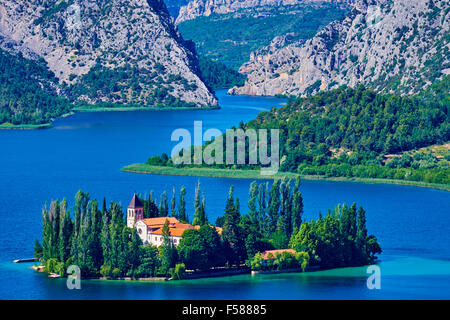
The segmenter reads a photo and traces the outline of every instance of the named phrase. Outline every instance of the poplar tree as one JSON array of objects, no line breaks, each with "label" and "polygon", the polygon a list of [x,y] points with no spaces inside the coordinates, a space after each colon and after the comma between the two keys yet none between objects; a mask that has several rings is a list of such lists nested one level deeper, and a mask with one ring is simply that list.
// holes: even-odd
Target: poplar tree
[{"label": "poplar tree", "polygon": [[303,209],[304,211],[303,199],[302,195],[300,191],[300,184],[301,182],[300,177],[296,176],[294,187],[292,193],[293,193],[292,198],[292,210],[291,214],[292,228],[292,233],[295,233],[299,230],[302,223]]},{"label": "poplar tree", "polygon": [[169,272],[170,268],[174,267],[176,263],[177,259],[177,252],[175,247],[170,238],[170,234],[169,221],[166,219],[165,223],[162,229],[163,237],[163,242],[161,246],[161,272],[166,276]]},{"label": "poplar tree", "polygon": [[165,190],[161,195],[160,199],[159,216],[164,217],[168,216],[169,211],[168,206],[167,194]]},{"label": "poplar tree", "polygon": [[255,225],[259,225],[259,216],[256,203],[256,199],[258,195],[258,185],[256,181],[255,181],[250,184],[249,197],[248,204],[250,221]]},{"label": "poplar tree", "polygon": [[173,217],[177,217],[176,204],[176,200],[175,196],[176,196],[175,192],[175,188],[174,186],[172,191],[171,206],[171,216]]},{"label": "poplar tree", "polygon": [[276,231],[278,220],[278,215],[281,202],[280,199],[280,184],[279,180],[278,180],[273,183],[270,191],[270,195],[268,211],[269,224],[268,228],[269,228],[268,232],[272,233]]},{"label": "poplar tree", "polygon": [[182,185],[180,192],[179,203],[178,212],[178,216],[180,220],[185,222],[189,222],[186,213],[186,201],[185,203],[186,188],[183,186]]},{"label": "poplar tree", "polygon": [[292,201],[290,189],[290,184],[291,182],[284,178],[280,185],[280,194],[281,198],[280,203],[281,207],[280,208],[280,215],[279,220],[277,226],[278,231],[283,233],[289,238],[291,234],[292,230],[291,211],[292,213]]},{"label": "poplar tree", "polygon": [[358,226],[356,241],[356,245],[360,252],[361,256],[360,258],[361,262],[367,261],[368,254],[367,249],[367,238],[368,234],[366,226],[366,220],[365,211],[361,206],[358,211]]},{"label": "poplar tree", "polygon": [[258,197],[259,217],[259,230],[264,236],[268,237],[268,220],[266,214],[266,208],[267,204],[266,199],[267,192],[266,191],[268,187],[268,183],[264,184],[261,184],[259,187]]},{"label": "poplar tree", "polygon": [[67,202],[64,198],[60,205],[59,212],[60,210],[60,218],[59,237],[58,241],[59,259],[63,263],[67,262],[70,256],[70,251],[71,239],[73,231],[73,224],[70,216],[70,212],[67,209]]},{"label": "poplar tree", "polygon": [[227,259],[229,263],[234,264],[239,264],[244,257],[245,251],[245,245],[241,230],[239,225],[240,221],[240,216],[239,199],[234,200],[234,187],[232,186],[229,192],[229,196],[226,203],[224,221],[222,236],[226,246],[227,255]]},{"label": "poplar tree", "polygon": [[208,224],[208,221],[205,206],[205,197],[203,192],[202,194],[202,202],[201,207],[200,224],[202,226]]},{"label": "poplar tree", "polygon": [[195,190],[194,209],[193,226],[198,225],[200,226],[204,224],[204,209],[201,202],[200,197],[200,191],[201,193],[200,186],[200,182],[198,182],[198,184]]},{"label": "poplar tree", "polygon": [[[102,206],[102,218],[106,215],[110,214],[108,212],[106,201],[106,199],[104,196]],[[102,223],[103,225],[103,222]]]}]

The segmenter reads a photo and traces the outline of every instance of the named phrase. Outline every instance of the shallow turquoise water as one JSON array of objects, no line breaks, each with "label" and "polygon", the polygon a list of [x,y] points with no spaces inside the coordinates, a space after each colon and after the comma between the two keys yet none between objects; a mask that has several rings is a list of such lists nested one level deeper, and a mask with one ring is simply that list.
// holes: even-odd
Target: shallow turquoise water
[{"label": "shallow turquoise water", "polygon": [[[164,283],[144,283],[84,281],[80,291],[68,291],[63,279],[49,279],[28,269],[29,264],[13,264],[11,260],[31,256],[33,240],[41,236],[41,207],[52,199],[65,197],[71,202],[78,188],[90,192],[93,198],[119,201],[127,205],[134,191],[144,194],[153,189],[159,198],[159,190],[186,187],[188,191],[188,205],[193,203],[194,189],[199,179],[205,192],[207,213],[211,221],[223,213],[228,188],[233,184],[242,204],[246,203],[250,180],[143,175],[120,172],[120,168],[130,163],[143,162],[151,155],[169,152],[175,144],[169,138],[175,128],[192,129],[194,120],[203,120],[204,129],[215,128],[222,130],[255,117],[258,112],[279,105],[283,99],[227,96],[220,90],[218,94],[223,109],[211,111],[82,113],[56,121],[54,129],[30,131],[0,131],[0,273],[0,299],[7,299],[419,299],[450,299],[450,192],[406,186],[341,182],[303,181],[302,188],[305,205],[305,219],[314,218],[336,204],[356,202],[366,208],[369,232],[377,235],[385,252],[381,256],[381,290],[368,290],[366,284],[367,276],[365,268],[353,268],[301,274],[242,276]],[[193,208],[192,204],[189,213],[192,218]]]}]

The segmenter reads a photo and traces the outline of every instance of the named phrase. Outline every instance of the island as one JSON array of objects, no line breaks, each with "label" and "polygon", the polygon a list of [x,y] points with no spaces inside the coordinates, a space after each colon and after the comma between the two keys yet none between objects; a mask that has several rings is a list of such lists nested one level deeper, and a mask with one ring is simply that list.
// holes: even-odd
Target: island
[{"label": "island", "polygon": [[239,199],[234,197],[234,187],[231,187],[225,202],[224,214],[211,223],[205,210],[205,199],[199,183],[195,191],[194,212],[191,220],[186,209],[186,189],[182,187],[177,197],[174,189],[169,200],[166,190],[162,192],[158,204],[152,191],[146,199],[135,193],[124,214],[120,205],[112,201],[108,208],[105,198],[101,208],[96,200],[91,200],[88,193],[80,191],[76,194],[72,215],[68,209],[68,202],[55,200],[42,212],[43,228],[41,241],[36,240],[34,247],[35,257],[41,262],[33,268],[54,277],[65,277],[70,264],[79,266],[83,279],[114,279],[152,281],[185,279],[229,275],[244,273],[301,272],[312,270],[365,265],[375,263],[382,248],[374,235],[369,235],[366,226],[366,211],[361,207],[344,205],[338,205],[324,216],[320,215],[317,220],[303,221],[303,199],[300,189],[300,179],[284,179],[274,181],[274,184],[251,182],[249,193],[248,212],[242,215]]}]

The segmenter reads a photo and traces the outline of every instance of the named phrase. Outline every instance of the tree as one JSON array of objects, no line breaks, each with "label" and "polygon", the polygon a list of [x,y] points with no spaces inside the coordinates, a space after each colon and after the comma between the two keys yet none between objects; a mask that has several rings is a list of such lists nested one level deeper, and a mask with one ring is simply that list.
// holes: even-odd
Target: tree
[{"label": "tree", "polygon": [[286,234],[285,232],[277,231],[271,235],[271,239],[270,239],[272,244],[275,249],[284,249],[288,247],[289,243],[289,239]]},{"label": "tree", "polygon": [[288,239],[291,235],[292,231],[292,221],[291,217],[292,211],[292,201],[290,187],[291,182],[284,178],[280,185],[280,192],[281,200],[280,215],[279,220],[277,226],[277,230],[285,234]]},{"label": "tree", "polygon": [[161,195],[159,207],[159,216],[163,217],[167,217],[169,212],[167,196],[167,194],[165,190]]},{"label": "tree", "polygon": [[244,240],[242,237],[242,231],[239,225],[240,221],[240,217],[239,200],[234,201],[233,191],[234,193],[234,187],[232,186],[229,192],[229,196],[226,203],[225,212],[224,222],[222,235],[224,242],[226,242],[228,249],[227,259],[229,263],[234,264],[238,264],[245,259],[246,253]]},{"label": "tree", "polygon": [[356,245],[358,249],[360,256],[359,260],[363,263],[368,260],[367,259],[369,254],[368,255],[367,244],[367,233],[366,222],[365,211],[361,206],[358,211],[358,227],[356,241]]},{"label": "tree", "polygon": [[369,262],[372,262],[376,260],[376,254],[381,254],[382,252],[381,246],[380,245],[377,240],[377,238],[373,235],[369,235],[371,236],[368,236],[366,244],[368,255],[369,253]]},{"label": "tree", "polygon": [[259,230],[263,235],[267,237],[269,233],[268,223],[268,219],[266,215],[266,205],[267,207],[266,199],[266,195],[269,193],[265,191],[268,189],[268,183],[264,184],[259,185],[258,199],[259,217],[258,216],[259,224]]},{"label": "tree", "polygon": [[193,229],[188,229],[184,231],[183,236],[177,248],[178,253],[181,261],[185,264],[188,269],[196,270],[197,269],[206,269],[208,262],[208,255],[205,247],[204,246],[204,242],[200,233],[199,230]]},{"label": "tree", "polygon": [[200,191],[201,193],[200,185],[200,181],[198,181],[198,185],[196,189],[195,190],[194,211],[193,225],[197,225],[201,226],[207,223],[207,221],[205,209],[205,199],[203,194],[202,201],[200,199]]},{"label": "tree", "polygon": [[206,253],[207,262],[206,264],[207,268],[223,266],[226,260],[225,254],[220,237],[215,227],[210,225],[206,224],[199,229],[199,233]]},{"label": "tree", "polygon": [[276,232],[275,231],[277,227],[279,210],[281,202],[280,199],[280,181],[278,180],[273,183],[270,191],[270,195],[268,211],[269,224],[268,228],[270,233]]},{"label": "tree", "polygon": [[171,276],[172,276],[172,278],[176,280],[180,280],[184,278],[185,276],[185,272],[186,268],[184,264],[182,263],[180,264],[176,264],[173,272]]},{"label": "tree", "polygon": [[175,192],[175,188],[174,186],[172,191],[171,206],[171,216],[173,217],[177,217],[176,205]]},{"label": "tree", "polygon": [[298,176],[296,179],[295,186],[293,191],[292,204],[292,213],[291,217],[292,221],[292,232],[294,233],[298,231],[299,230],[302,223],[303,209],[303,200],[301,192],[299,191],[300,187],[300,179]]},{"label": "tree", "polygon": [[42,247],[38,240],[36,239],[34,243],[34,257],[38,259],[39,261],[42,257]]},{"label": "tree", "polygon": [[89,205],[90,224],[89,229],[88,241],[88,245],[89,255],[92,256],[92,261],[93,265],[92,267],[92,271],[94,274],[96,269],[97,271],[103,263],[103,255],[101,241],[102,220],[101,213],[98,209],[98,205],[97,201],[92,201]]},{"label": "tree", "polygon": [[177,261],[177,252],[171,239],[169,224],[169,221],[166,219],[165,223],[162,229],[163,237],[163,242],[161,246],[161,267],[160,269],[162,274],[167,275],[170,269],[174,267]]},{"label": "tree", "polygon": [[135,277],[152,277],[156,275],[157,271],[161,265],[161,263],[158,252],[158,249],[153,246],[147,245],[142,247],[141,252],[141,264],[137,268],[135,272]]},{"label": "tree", "polygon": [[259,217],[256,205],[256,200],[258,192],[258,185],[256,181],[254,181],[250,184],[249,197],[248,204],[249,212],[248,212],[251,222],[256,225],[259,225]]},{"label": "tree", "polygon": [[73,230],[73,226],[69,211],[67,209],[67,202],[64,198],[59,207],[60,221],[58,241],[59,261],[66,263],[65,262],[69,259],[70,255],[70,247],[72,234]]},{"label": "tree", "polygon": [[[106,199],[104,196],[102,206],[102,217],[108,216],[109,214],[107,208]],[[108,219],[110,218],[108,217],[107,217]]]},{"label": "tree", "polygon": [[178,214],[180,221],[187,222],[189,222],[189,220],[186,214],[186,201],[185,203],[186,188],[183,186],[182,186],[180,191],[179,206],[178,210],[179,214]]}]

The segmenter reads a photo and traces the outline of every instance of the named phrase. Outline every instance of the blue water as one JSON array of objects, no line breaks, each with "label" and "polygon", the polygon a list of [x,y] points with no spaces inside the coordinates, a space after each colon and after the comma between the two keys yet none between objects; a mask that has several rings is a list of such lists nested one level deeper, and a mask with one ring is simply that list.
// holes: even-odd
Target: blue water
[{"label": "blue water", "polygon": [[250,180],[144,175],[120,172],[120,168],[131,163],[143,162],[151,155],[169,153],[176,143],[170,141],[171,132],[177,128],[186,128],[192,131],[194,121],[202,120],[204,129],[215,128],[222,130],[254,118],[261,111],[282,104],[285,100],[273,98],[226,96],[224,91],[218,91],[218,96],[222,109],[211,111],[125,112],[95,113],[81,113],[56,121],[54,129],[27,131],[0,131],[0,246],[0,299],[293,299],[450,299],[450,193],[437,190],[406,186],[341,182],[302,181],[302,189],[305,205],[305,219],[316,218],[320,212],[324,213],[336,204],[356,202],[366,208],[369,232],[376,234],[384,250],[381,256],[381,290],[368,290],[366,284],[366,268],[353,268],[301,274],[242,276],[164,283],[137,283],[84,281],[80,291],[67,290],[64,279],[50,279],[29,269],[30,264],[13,264],[12,259],[32,256],[33,241],[41,234],[41,210],[45,203],[57,198],[67,198],[71,204],[78,188],[90,192],[92,198],[120,201],[126,207],[134,191],[147,195],[153,189],[157,198],[162,190],[171,191],[174,185],[178,191],[183,184],[188,189],[187,202],[191,205],[189,213],[192,218],[194,189],[199,179],[205,193],[207,214],[211,221],[222,214],[229,186],[233,185],[245,212]]}]

